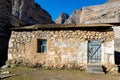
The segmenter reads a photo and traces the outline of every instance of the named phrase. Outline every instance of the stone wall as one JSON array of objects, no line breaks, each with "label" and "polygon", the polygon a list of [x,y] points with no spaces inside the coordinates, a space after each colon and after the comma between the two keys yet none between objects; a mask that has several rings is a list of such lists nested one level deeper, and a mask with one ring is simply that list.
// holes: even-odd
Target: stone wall
[{"label": "stone wall", "polygon": [[114,38],[115,44],[114,42],[115,52],[115,62],[116,64],[120,64],[120,27],[118,26],[114,26],[113,28],[114,32],[114,36],[115,40]]},{"label": "stone wall", "polygon": [[[92,31],[90,27],[90,29],[66,30],[41,30],[25,31],[12,31],[11,40],[10,38],[9,47],[9,51],[8,55],[10,61],[11,60],[21,61],[27,65],[29,64],[33,64],[34,65],[39,63],[40,64],[45,67],[64,68],[62,67],[73,68],[79,68],[82,66],[86,67],[87,61],[87,46],[88,40],[95,39],[100,39],[102,42],[102,51],[101,49],[102,59],[101,64],[106,64],[109,62],[107,53],[115,54],[114,53],[114,48],[113,44],[114,44],[113,38],[114,38],[112,30],[104,28],[100,30],[101,29],[92,29]],[[47,39],[47,52],[45,53],[37,53],[37,40],[39,39]],[[109,59],[113,59],[114,61],[114,55],[111,55],[113,56]],[[111,64],[114,64],[114,62],[111,62]]]}]

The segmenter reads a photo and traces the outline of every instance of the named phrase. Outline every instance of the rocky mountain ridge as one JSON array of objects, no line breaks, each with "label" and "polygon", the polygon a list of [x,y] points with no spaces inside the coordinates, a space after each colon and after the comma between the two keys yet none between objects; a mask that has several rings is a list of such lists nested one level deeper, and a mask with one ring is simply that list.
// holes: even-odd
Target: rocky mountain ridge
[{"label": "rocky mountain ridge", "polygon": [[79,23],[80,21],[81,10],[74,10],[72,14],[65,22],[65,24],[75,23]]},{"label": "rocky mountain ridge", "polygon": [[61,13],[57,19],[55,21],[56,24],[61,24],[65,23],[65,22],[69,17],[67,13]]},{"label": "rocky mountain ridge", "polygon": [[114,3],[109,3],[101,5],[92,6],[88,7],[84,7],[82,10],[80,18],[80,23],[116,23],[120,22],[120,2],[112,2]]},{"label": "rocky mountain ridge", "polygon": [[115,0],[113,0],[111,0],[105,4],[93,6],[85,7],[82,8],[82,10],[78,10],[74,11],[72,15],[66,20],[65,20],[64,24],[77,23],[87,23],[85,24],[92,23],[116,23],[120,22],[120,1],[118,0],[113,1]]},{"label": "rocky mountain ridge", "polygon": [[[74,10],[72,14],[69,16],[67,15],[69,14],[64,13],[61,13],[59,16],[55,21],[56,24],[73,24],[71,23],[75,24],[73,23],[79,23],[80,17],[79,17],[81,13],[81,10]],[[67,16],[67,17],[66,19],[65,16]],[[63,15],[63,14],[64,14],[64,18]]]},{"label": "rocky mountain ridge", "polygon": [[116,2],[120,1],[120,0],[108,0],[108,3]]}]

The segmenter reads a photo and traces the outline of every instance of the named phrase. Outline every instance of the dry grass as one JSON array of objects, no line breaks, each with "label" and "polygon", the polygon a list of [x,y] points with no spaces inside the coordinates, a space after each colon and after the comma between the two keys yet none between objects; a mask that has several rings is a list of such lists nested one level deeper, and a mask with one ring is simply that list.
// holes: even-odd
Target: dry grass
[{"label": "dry grass", "polygon": [[91,74],[84,72],[82,72],[78,70],[55,70],[57,69],[51,70],[39,69],[31,68],[27,68],[22,66],[20,67],[6,69],[12,73],[17,74],[18,74],[18,76],[14,76],[10,78],[4,80],[120,80],[120,76],[114,76],[110,74]]}]

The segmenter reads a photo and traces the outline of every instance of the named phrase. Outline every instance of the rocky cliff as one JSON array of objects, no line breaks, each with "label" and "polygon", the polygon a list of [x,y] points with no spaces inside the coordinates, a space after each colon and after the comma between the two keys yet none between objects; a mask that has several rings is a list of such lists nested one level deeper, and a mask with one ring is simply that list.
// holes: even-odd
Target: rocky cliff
[{"label": "rocky cliff", "polygon": [[119,1],[117,2],[109,3],[101,5],[86,7],[85,6],[82,10],[80,18],[80,23],[113,23],[120,22],[120,2]]},{"label": "rocky cliff", "polygon": [[67,13],[61,13],[57,19],[55,21],[56,24],[63,24],[69,17]]},{"label": "rocky cliff", "polygon": [[13,21],[12,22],[16,21],[16,19],[20,20],[20,22],[19,20],[20,24],[28,25],[35,24],[46,24],[53,23],[53,22],[49,13],[40,7],[40,5],[38,5],[38,4],[33,1],[35,0],[12,0],[12,19]]},{"label": "rocky cliff", "polygon": [[74,10],[72,14],[69,16],[65,13],[61,13],[57,19],[55,21],[56,24],[66,24],[79,23],[80,19],[81,10]]}]

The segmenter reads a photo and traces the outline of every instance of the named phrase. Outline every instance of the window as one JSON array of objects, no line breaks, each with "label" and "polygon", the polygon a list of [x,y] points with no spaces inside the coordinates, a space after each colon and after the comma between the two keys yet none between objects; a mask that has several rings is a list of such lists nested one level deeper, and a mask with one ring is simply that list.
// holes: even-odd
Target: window
[{"label": "window", "polygon": [[44,40],[38,39],[37,48],[38,48],[37,51],[39,53],[45,53],[46,51],[46,44],[47,40],[42,39]]}]

